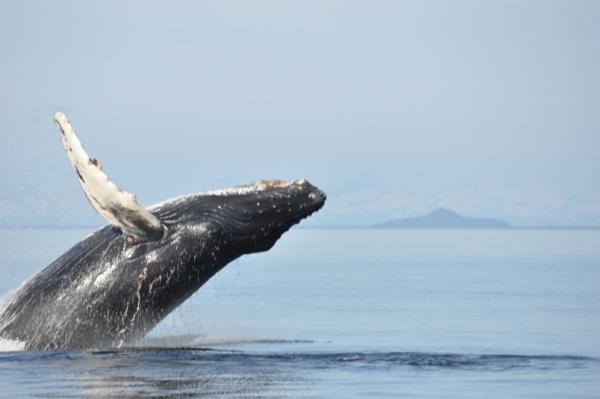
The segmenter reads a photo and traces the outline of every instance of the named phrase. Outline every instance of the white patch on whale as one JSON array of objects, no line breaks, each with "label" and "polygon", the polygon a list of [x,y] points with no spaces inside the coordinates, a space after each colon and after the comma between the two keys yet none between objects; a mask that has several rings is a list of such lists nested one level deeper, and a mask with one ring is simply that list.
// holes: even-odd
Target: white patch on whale
[{"label": "white patch on whale", "polygon": [[152,251],[145,256],[145,260],[147,264],[152,263],[156,261],[158,257],[158,255],[157,251]]},{"label": "white patch on whale", "polygon": [[94,282],[95,287],[99,288],[106,284],[110,275],[115,271],[117,265],[116,264],[112,264],[103,272],[97,276]]},{"label": "white patch on whale", "polygon": [[139,234],[143,234],[147,232],[160,232],[162,228],[161,224],[156,217],[138,203],[136,196],[121,189],[114,184],[103,171],[99,162],[88,155],[78,138],[74,129],[65,115],[61,111],[54,114],[54,120],[61,134],[61,138],[68,157],[75,171],[81,186],[90,203],[99,214],[110,223],[128,232]]}]

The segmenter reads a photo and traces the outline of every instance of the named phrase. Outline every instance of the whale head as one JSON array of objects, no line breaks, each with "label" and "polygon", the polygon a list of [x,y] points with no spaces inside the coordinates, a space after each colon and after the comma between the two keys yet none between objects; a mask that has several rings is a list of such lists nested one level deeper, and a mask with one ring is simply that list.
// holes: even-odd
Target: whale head
[{"label": "whale head", "polygon": [[325,194],[305,180],[286,181],[278,180],[262,180],[253,184],[224,190],[216,191],[193,198],[194,210],[188,215],[190,222],[202,225],[222,232],[223,238],[229,242],[230,246],[246,253],[265,251],[271,248],[283,233],[302,220],[321,208],[326,200]]},{"label": "whale head", "polygon": [[324,205],[327,196],[320,190],[305,180],[284,181],[280,180],[261,180],[252,184],[191,195],[167,201],[150,208],[151,212],[160,222],[163,227],[162,237],[143,240],[127,245],[124,254],[136,258],[136,252],[152,260],[160,261],[160,267],[147,268],[146,277],[151,278],[153,273],[159,279],[166,271],[175,269],[186,280],[200,285],[230,261],[242,255],[270,249],[281,236],[294,225],[318,210]]}]

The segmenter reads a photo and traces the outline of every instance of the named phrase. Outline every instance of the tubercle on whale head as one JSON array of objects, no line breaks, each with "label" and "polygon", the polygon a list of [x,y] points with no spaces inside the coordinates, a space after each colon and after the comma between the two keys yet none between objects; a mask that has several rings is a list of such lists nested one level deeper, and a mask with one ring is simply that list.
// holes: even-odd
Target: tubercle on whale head
[{"label": "tubercle on whale head", "polygon": [[[306,179],[288,181],[284,180],[260,180],[255,183],[263,189],[264,193],[264,198],[267,199],[272,208],[266,207],[267,214],[273,216],[274,214],[281,215],[281,214],[296,217],[304,218],[321,208],[326,200],[326,194],[311,184]],[[259,209],[259,213],[264,212],[264,209]],[[262,207],[257,204],[258,209]]]},{"label": "tubercle on whale head", "polygon": [[[271,248],[283,233],[302,220],[320,209],[326,201],[326,194],[305,180],[284,181],[280,180],[261,180],[257,184],[266,186],[252,198],[252,202],[248,201],[248,207],[241,206],[245,210],[242,218],[238,219],[246,222],[236,226],[234,231],[238,239],[236,245],[244,246],[246,244],[248,252],[266,251]],[[245,199],[240,197],[240,203],[244,204]]]},{"label": "tubercle on whale head", "polygon": [[[288,181],[282,180],[259,180],[256,184],[264,187],[261,191],[257,193],[257,205],[254,211],[249,210],[258,220],[262,219],[258,215],[265,214],[265,217],[271,217],[279,220],[280,223],[284,222],[299,221],[304,218],[309,216],[323,206],[326,200],[326,194],[306,180],[305,179]],[[264,204],[259,204],[258,199],[263,198]]]}]

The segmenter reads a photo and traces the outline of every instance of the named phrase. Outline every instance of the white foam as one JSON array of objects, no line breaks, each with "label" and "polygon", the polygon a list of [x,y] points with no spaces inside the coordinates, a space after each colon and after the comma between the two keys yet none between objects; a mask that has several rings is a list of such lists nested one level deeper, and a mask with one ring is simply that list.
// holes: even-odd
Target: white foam
[{"label": "white foam", "polygon": [[253,344],[262,344],[285,343],[300,342],[300,340],[291,340],[267,338],[263,338],[251,336],[221,336],[199,335],[169,335],[165,336],[153,336],[145,337],[137,343],[137,346],[148,347],[162,347],[166,348],[175,347],[199,347],[222,346]]},{"label": "white foam", "polygon": [[24,350],[25,346],[25,342],[21,341],[15,340],[4,339],[0,337],[0,352],[5,352],[20,351]]},{"label": "white foam", "polygon": [[117,263],[113,263],[103,272],[95,278],[94,285],[98,288],[99,288],[106,284],[107,280],[108,282],[108,277],[115,271],[117,267]]}]

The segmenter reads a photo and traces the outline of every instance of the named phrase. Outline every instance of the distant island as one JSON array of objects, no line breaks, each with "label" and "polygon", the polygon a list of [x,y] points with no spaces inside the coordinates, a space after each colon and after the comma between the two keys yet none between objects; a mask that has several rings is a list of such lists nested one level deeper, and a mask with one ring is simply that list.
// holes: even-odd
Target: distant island
[{"label": "distant island", "polygon": [[371,227],[377,228],[400,229],[507,229],[513,227],[507,222],[499,219],[489,218],[475,218],[463,216],[451,210],[440,208],[426,215],[418,217],[398,219],[392,220],[377,224]]}]

